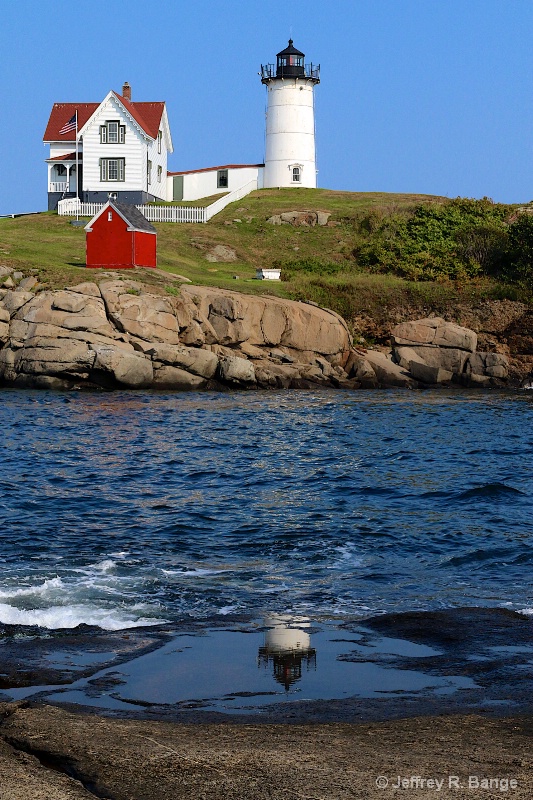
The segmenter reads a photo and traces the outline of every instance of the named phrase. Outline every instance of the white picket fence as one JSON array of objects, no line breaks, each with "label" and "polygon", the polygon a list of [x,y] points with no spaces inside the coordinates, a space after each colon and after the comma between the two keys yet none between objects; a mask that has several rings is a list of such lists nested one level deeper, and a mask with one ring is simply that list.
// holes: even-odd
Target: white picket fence
[{"label": "white picket fence", "polygon": [[[163,205],[136,205],[148,221],[153,222],[188,223],[205,223],[229,204],[238,200],[257,189],[257,179],[253,179],[238,189],[225,195],[207,207],[198,207]],[[104,207],[105,203],[85,203],[76,198],[68,198],[58,202],[58,215],[65,216],[93,217]]]}]

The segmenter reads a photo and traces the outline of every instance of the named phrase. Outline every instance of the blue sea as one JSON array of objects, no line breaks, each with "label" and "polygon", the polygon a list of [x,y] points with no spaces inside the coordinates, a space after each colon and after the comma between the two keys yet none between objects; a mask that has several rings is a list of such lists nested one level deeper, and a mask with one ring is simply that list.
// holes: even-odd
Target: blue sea
[{"label": "blue sea", "polygon": [[0,623],[56,629],[88,624],[111,630],[244,615],[254,619],[274,614],[324,620],[362,619],[382,613],[474,606],[502,607],[532,614],[533,396],[527,392],[300,391],[178,394],[134,393],[51,393],[0,390],[0,518]]}]

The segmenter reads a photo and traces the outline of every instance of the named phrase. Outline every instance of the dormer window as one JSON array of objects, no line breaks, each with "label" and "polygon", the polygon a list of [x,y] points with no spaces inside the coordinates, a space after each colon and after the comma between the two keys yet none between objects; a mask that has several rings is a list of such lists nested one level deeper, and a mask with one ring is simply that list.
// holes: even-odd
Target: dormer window
[{"label": "dormer window", "polygon": [[120,125],[119,121],[106,121],[106,124],[100,126],[100,142],[109,144],[118,143],[124,143],[125,139],[125,125]]}]

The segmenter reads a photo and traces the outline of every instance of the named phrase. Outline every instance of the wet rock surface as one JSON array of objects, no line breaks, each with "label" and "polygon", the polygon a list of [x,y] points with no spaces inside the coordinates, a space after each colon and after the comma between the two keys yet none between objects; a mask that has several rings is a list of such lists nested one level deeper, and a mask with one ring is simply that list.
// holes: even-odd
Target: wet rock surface
[{"label": "wet rock surface", "polygon": [[[531,718],[488,720],[478,716],[434,718],[428,717],[384,723],[362,724],[236,726],[229,724],[184,725],[104,719],[93,716],[81,716],[50,707],[36,708],[4,706],[0,734],[4,745],[0,753],[0,769],[8,782],[2,785],[10,800],[24,800],[31,797],[64,800],[93,797],[115,800],[166,800],[170,798],[229,798],[233,800],[294,797],[332,800],[397,796],[398,777],[418,776],[441,782],[439,791],[424,791],[425,796],[451,798],[470,796],[468,784],[471,775],[480,779],[497,776],[505,794],[521,800],[530,797],[533,786],[531,771]],[[30,794],[29,789],[37,784],[40,775],[41,794]],[[500,796],[500,791],[482,793],[488,796]]]},{"label": "wet rock surface", "polygon": [[[398,779],[413,776],[442,780],[441,788],[426,796],[466,797],[470,775],[478,780],[499,779],[485,795],[529,798],[533,790],[531,743],[533,728],[531,680],[532,618],[503,609],[466,608],[431,612],[388,614],[339,627],[338,635],[345,651],[344,660],[357,665],[359,656],[352,643],[367,644],[373,662],[385,668],[420,669],[435,676],[464,674],[474,678],[478,688],[448,694],[397,692],[381,699],[349,698],[336,700],[284,702],[245,716],[203,711],[192,704],[177,709],[138,701],[127,716],[122,712],[80,713],[80,707],[46,705],[37,698],[0,705],[0,775],[4,796],[10,800],[76,800],[93,797],[121,800],[165,800],[169,798],[280,798],[290,796],[332,798],[396,797]],[[34,679],[41,681],[60,677],[38,667],[49,653],[62,648],[63,660],[83,650],[104,655],[109,647],[125,658],[136,658],[144,648],[158,647],[174,630],[103,633],[90,629],[39,635],[26,642],[15,641],[15,628],[4,631],[3,650],[14,647],[12,664],[35,663]],[[120,666],[87,681],[95,696],[120,690],[124,682]],[[66,663],[62,678],[73,681],[81,674]],[[404,654],[381,646],[390,641],[405,643]],[[246,619],[234,618],[232,629],[245,632]],[[430,648],[435,652],[412,655],[409,646]],[[387,778],[387,788],[376,786],[378,776]],[[192,630],[192,622],[184,623],[184,630]],[[458,779],[461,789],[448,776]]]}]

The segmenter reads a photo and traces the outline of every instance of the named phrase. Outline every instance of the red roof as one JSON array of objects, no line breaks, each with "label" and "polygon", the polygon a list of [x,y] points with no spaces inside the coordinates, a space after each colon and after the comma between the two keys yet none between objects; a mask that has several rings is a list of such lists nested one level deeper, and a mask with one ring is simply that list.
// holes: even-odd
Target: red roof
[{"label": "red roof", "polygon": [[159,131],[162,116],[165,104],[164,102],[132,102],[121,96],[115,93],[118,98],[127,110],[140,126],[152,139],[156,139]]},{"label": "red roof", "polygon": [[60,135],[59,131],[71,118],[78,110],[78,129],[81,129],[96,110],[100,104],[98,103],[55,103],[52,108],[48,124],[43,137],[44,142],[55,141],[75,142],[75,131],[70,131],[66,134]]},{"label": "red roof", "polygon": [[[71,153],[54,157],[46,160],[49,161],[76,161],[76,152]],[[77,154],[78,160],[82,160],[83,155],[82,151]]]},{"label": "red roof", "polygon": [[233,169],[256,168],[265,167],[264,163],[259,164],[229,164],[193,170],[186,171],[172,172],[167,173],[168,176],[183,175],[213,171],[216,171],[224,169]]},{"label": "red roof", "polygon": [[[57,141],[75,141],[75,132],[71,131],[61,136],[59,132],[78,110],[78,131],[82,128],[100,105],[100,103],[54,103],[52,110],[43,138],[44,142]],[[157,138],[158,133],[164,108],[164,102],[132,102],[116,93],[114,93],[124,107],[145,133],[153,139]]]}]

